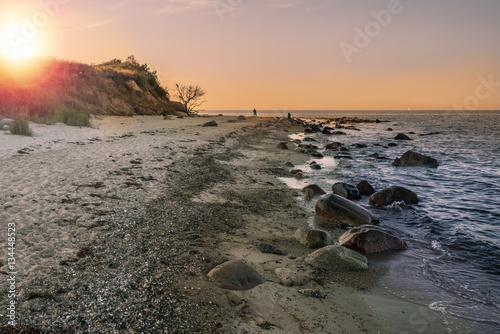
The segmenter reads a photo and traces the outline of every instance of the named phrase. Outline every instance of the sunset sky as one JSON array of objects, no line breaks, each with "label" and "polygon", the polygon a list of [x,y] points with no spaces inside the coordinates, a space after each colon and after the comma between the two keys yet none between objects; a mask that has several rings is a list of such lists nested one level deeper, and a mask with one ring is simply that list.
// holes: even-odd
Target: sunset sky
[{"label": "sunset sky", "polygon": [[[0,47],[4,57],[9,54],[6,36],[9,31],[28,32],[29,53],[97,64],[115,58],[124,59],[131,54],[158,72],[163,85],[171,87],[177,82],[199,84],[208,91],[205,109],[217,110],[236,109],[299,110],[354,109],[454,109],[464,105],[471,109],[500,109],[500,0],[341,0],[337,1],[313,0],[58,0],[23,1],[0,1]],[[25,27],[27,19],[36,28],[35,32]]]}]

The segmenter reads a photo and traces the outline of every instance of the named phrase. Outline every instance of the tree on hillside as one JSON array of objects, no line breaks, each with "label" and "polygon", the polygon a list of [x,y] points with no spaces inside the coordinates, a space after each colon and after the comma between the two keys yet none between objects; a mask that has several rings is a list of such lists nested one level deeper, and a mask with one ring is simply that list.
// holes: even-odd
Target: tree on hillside
[{"label": "tree on hillside", "polygon": [[206,91],[202,89],[199,85],[194,86],[192,85],[187,86],[182,84],[175,84],[176,96],[185,107],[186,111],[190,115],[194,115],[198,113],[198,110],[194,110],[203,104],[207,100],[201,100],[206,93]]}]

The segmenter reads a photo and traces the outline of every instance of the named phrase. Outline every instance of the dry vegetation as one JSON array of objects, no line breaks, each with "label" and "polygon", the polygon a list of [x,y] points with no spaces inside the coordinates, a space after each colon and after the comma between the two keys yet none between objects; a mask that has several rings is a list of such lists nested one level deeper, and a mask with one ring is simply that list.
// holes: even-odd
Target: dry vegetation
[{"label": "dry vegetation", "polygon": [[[0,115],[7,117],[21,117],[48,122],[64,121],[60,117],[78,118],[77,113],[87,114],[125,115],[144,114],[167,114],[172,113],[183,108],[179,104],[170,101],[168,91],[160,85],[156,72],[150,70],[147,64],[140,65],[131,55],[127,60],[123,61],[117,59],[97,65],[90,65],[54,59],[39,59],[27,68],[9,68],[4,64],[0,63]],[[81,119],[77,122],[86,122]]]}]

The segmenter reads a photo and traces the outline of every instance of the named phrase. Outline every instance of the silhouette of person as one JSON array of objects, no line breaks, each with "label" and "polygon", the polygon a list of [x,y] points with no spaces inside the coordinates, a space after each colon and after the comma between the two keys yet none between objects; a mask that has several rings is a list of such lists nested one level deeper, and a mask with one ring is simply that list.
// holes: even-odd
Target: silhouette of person
[{"label": "silhouette of person", "polygon": [[253,115],[256,116],[257,116],[257,112],[255,108],[253,111]]}]

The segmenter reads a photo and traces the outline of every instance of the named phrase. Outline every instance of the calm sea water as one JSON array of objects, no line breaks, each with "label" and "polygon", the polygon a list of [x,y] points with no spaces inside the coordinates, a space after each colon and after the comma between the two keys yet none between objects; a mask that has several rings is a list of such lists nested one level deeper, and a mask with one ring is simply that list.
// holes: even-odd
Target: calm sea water
[{"label": "calm sea water", "polygon": [[[371,212],[382,220],[381,225],[396,230],[409,243],[409,250],[396,253],[384,260],[389,267],[387,274],[381,280],[380,284],[399,297],[428,307],[443,314],[465,319],[471,332],[500,333],[500,111],[483,112],[431,111],[412,112],[404,111],[345,111],[290,111],[294,117],[328,117],[353,116],[391,121],[387,123],[358,125],[362,131],[346,130],[347,136],[312,135],[322,144],[332,141],[340,141],[348,147],[353,160],[335,160],[331,155],[316,161],[324,167],[321,171],[306,170],[311,177],[306,183],[315,183],[329,190],[332,184],[339,181],[355,184],[362,180],[368,180],[377,190],[392,185],[404,186],[416,192],[422,201],[418,205],[408,206],[400,203],[381,209],[368,208]],[[401,156],[408,149],[436,158],[441,165],[437,168],[396,168],[391,165],[394,158]],[[397,133],[405,133],[414,140],[401,142],[393,139]],[[258,112],[263,116],[286,116],[288,111]],[[385,145],[397,141],[398,147],[385,148],[374,144]],[[290,185],[298,188],[304,185],[300,182],[289,180]],[[367,148],[358,149],[350,145],[358,143],[366,144]],[[380,160],[369,156],[375,153],[389,160]],[[226,115],[240,115],[244,112],[219,112]],[[368,198],[359,201],[361,205],[368,207]]]}]

